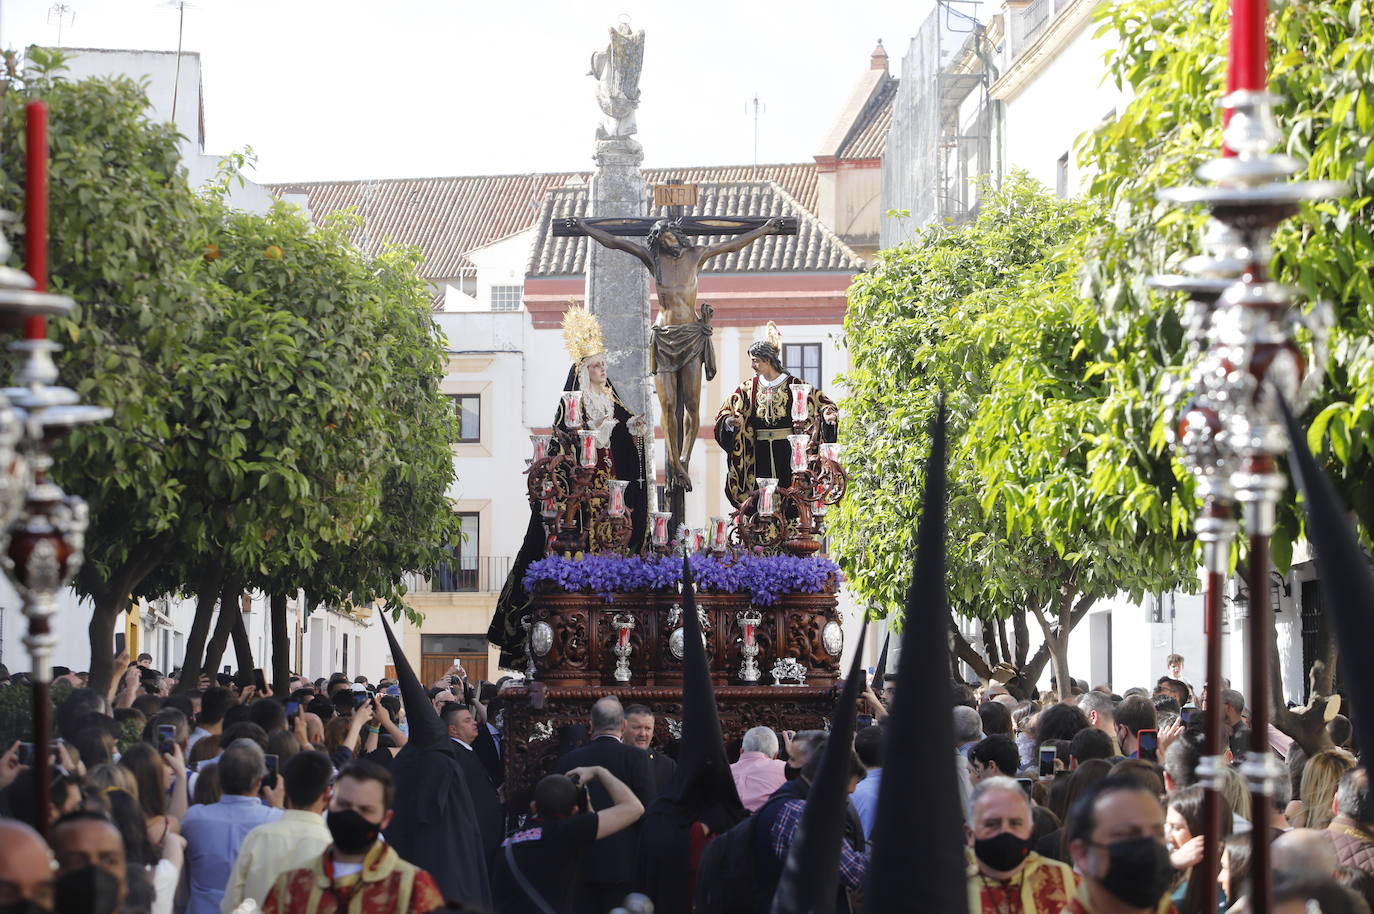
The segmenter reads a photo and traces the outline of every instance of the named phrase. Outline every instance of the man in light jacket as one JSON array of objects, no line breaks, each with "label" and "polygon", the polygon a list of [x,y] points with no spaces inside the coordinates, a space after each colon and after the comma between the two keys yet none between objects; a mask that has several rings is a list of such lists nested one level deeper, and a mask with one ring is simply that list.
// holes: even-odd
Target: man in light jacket
[{"label": "man in light jacket", "polygon": [[247,899],[252,899],[260,909],[280,873],[307,866],[322,854],[332,839],[322,815],[329,801],[329,786],[333,771],[329,758],[321,752],[311,750],[297,753],[285,765],[283,774],[286,810],[279,820],[253,828],[246,836],[230,875],[220,909],[221,914],[230,914]]}]

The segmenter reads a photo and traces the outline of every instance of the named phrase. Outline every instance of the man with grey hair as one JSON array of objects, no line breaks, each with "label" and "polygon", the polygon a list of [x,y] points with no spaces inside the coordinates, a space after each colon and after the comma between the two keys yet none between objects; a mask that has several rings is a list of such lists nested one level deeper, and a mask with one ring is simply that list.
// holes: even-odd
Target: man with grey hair
[{"label": "man with grey hair", "polygon": [[[553,773],[565,774],[576,768],[600,766],[630,788],[643,806],[647,808],[655,795],[655,783],[649,756],[645,751],[625,742],[626,718],[624,708],[615,696],[606,696],[593,703],[590,712],[591,739],[589,743],[567,753],[558,760]],[[640,827],[636,824],[599,842],[595,853],[588,856],[582,867],[580,893],[582,910],[603,912],[621,905],[631,890],[636,867],[636,849]],[[615,803],[598,778],[587,787],[593,810],[609,809]]]},{"label": "man with grey hair", "polygon": [[823,730],[807,730],[792,734],[788,731],[782,732],[786,743],[787,756],[785,776],[789,781],[798,777],[817,746],[823,745],[827,737],[827,732]]},{"label": "man with grey hair", "polygon": [[778,788],[786,782],[786,764],[777,758],[779,747],[777,734],[771,728],[759,726],[749,729],[743,737],[739,760],[729,767],[741,802],[750,813],[757,811]]},{"label": "man with grey hair", "polygon": [[1088,691],[1078,698],[1077,706],[1084,714],[1092,727],[1103,732],[1111,739],[1114,755],[1122,755],[1117,738],[1115,714],[1115,705],[1109,694],[1097,691]]},{"label": "man with grey hair", "polygon": [[185,864],[191,890],[186,914],[218,914],[225,888],[244,839],[254,827],[280,819],[284,783],[279,777],[274,788],[264,788],[262,782],[267,772],[264,751],[251,739],[237,739],[222,752],[216,764],[223,794],[215,804],[191,806],[184,817],[181,830],[186,841]]},{"label": "man with grey hair", "polygon": [[1335,795],[1333,807],[1336,814],[1327,828],[1327,834],[1333,844],[1339,863],[1374,874],[1374,803],[1371,803],[1369,776],[1364,767],[1356,767],[1346,772],[1341,778]]},{"label": "man with grey hair", "polygon": [[1072,869],[1066,864],[1040,856],[1032,850],[1033,817],[1029,799],[1016,781],[1008,777],[996,776],[979,781],[970,794],[965,832],[966,840],[973,853],[975,866],[968,869],[970,901],[970,914],[985,912],[1013,912],[1020,914],[1059,914],[1073,896],[1076,884]]},{"label": "man with grey hair", "polygon": [[954,727],[954,735],[959,752],[966,758],[973,747],[985,737],[982,727],[982,719],[976,710],[961,705],[953,707]]}]

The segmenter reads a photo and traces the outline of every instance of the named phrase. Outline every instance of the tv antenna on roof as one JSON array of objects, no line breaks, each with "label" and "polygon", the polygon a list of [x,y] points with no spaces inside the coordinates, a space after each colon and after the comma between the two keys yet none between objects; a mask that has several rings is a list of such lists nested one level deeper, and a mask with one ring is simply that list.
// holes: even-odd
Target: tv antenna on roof
[{"label": "tv antenna on roof", "polygon": [[746,113],[750,113],[751,107],[754,121],[754,148],[753,165],[751,177],[756,179],[758,175],[759,153],[759,125],[762,114],[766,113],[766,106],[760,101],[757,92],[752,100],[746,103]]},{"label": "tv antenna on roof", "polygon": [[166,3],[159,4],[156,8],[162,10],[174,10],[178,12],[178,34],[171,117],[173,124],[176,124],[176,115],[179,90],[179,79],[182,55],[185,15],[186,9],[198,9],[197,5],[185,0],[166,0]]},{"label": "tv antenna on roof", "polygon": [[69,17],[74,24],[75,11],[72,6],[59,0],[59,2],[54,2],[48,10],[47,21],[50,25],[56,16],[57,24],[57,40],[56,44],[59,50],[62,46],[64,21]]}]

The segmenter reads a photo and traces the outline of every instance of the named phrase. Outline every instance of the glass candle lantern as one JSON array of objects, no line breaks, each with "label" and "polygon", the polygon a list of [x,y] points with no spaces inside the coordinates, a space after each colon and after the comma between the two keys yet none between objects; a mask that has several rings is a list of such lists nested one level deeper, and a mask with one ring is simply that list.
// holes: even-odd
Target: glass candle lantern
[{"label": "glass candle lantern", "polygon": [[557,501],[552,495],[543,498],[541,502],[541,514],[544,519],[551,520],[558,514]]},{"label": "glass candle lantern", "polygon": [[839,463],[841,454],[841,444],[833,442],[829,442],[820,444],[820,449],[821,457],[832,462]]},{"label": "glass candle lantern", "polygon": [[691,531],[690,540],[691,551],[695,553],[703,551],[706,544],[706,532],[702,529],[698,528]]},{"label": "glass candle lantern", "polygon": [[598,459],[596,443],[596,433],[591,430],[581,430],[579,434],[579,465],[584,468],[593,468],[597,465]]},{"label": "glass candle lantern", "polygon": [[727,544],[727,518],[720,516],[714,516],[710,518],[709,539],[712,549],[716,551],[723,551]]},{"label": "glass candle lantern", "polygon": [[652,516],[653,524],[652,538],[654,545],[659,546],[667,545],[669,538],[669,524],[672,516],[670,512],[654,512]]},{"label": "glass candle lantern", "polygon": [[608,481],[609,491],[609,499],[606,512],[613,517],[623,517],[626,511],[625,494],[629,481],[613,479]]},{"label": "glass candle lantern", "polygon": [[780,481],[776,478],[759,478],[759,503],[757,513],[762,516],[772,516],[776,514],[777,489]]},{"label": "glass candle lantern", "polygon": [[537,462],[546,458],[548,454],[548,448],[551,436],[549,435],[529,435],[533,450],[533,462]]},{"label": "glass candle lantern", "polygon": [[797,421],[806,421],[809,417],[809,397],[812,390],[811,385],[804,383],[793,383],[789,385],[791,396],[791,404],[792,420]]},{"label": "glass candle lantern", "polygon": [[805,471],[809,464],[809,457],[808,450],[810,439],[808,435],[789,435],[788,440],[791,446],[790,459],[790,468],[793,473]]},{"label": "glass candle lantern", "polygon": [[577,429],[581,424],[581,411],[582,391],[565,391],[562,396],[564,411],[563,423],[567,429]]}]

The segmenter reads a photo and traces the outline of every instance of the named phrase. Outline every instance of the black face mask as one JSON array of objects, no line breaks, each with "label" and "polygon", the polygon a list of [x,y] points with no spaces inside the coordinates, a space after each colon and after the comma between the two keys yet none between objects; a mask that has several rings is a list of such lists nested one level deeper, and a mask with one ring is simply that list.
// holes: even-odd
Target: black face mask
[{"label": "black face mask", "polygon": [[1025,859],[1031,848],[1030,839],[1023,839],[1009,832],[1003,832],[988,838],[975,840],[974,847],[975,856],[992,869],[1001,872],[1008,872],[1017,868]]},{"label": "black face mask", "polygon": [[377,840],[381,826],[367,820],[354,810],[347,810],[342,812],[329,811],[326,818],[326,824],[331,834],[336,848],[346,854],[356,854],[364,852]]},{"label": "black face mask", "polygon": [[0,914],[53,914],[50,910],[42,907],[32,900],[26,899],[21,899],[5,906],[0,906]]},{"label": "black face mask", "polygon": [[54,892],[56,914],[112,914],[118,907],[119,889],[118,880],[104,869],[92,865],[57,876]]},{"label": "black face mask", "polygon": [[1174,875],[1168,852],[1163,844],[1151,837],[1122,840],[1097,847],[1106,847],[1109,857],[1109,866],[1106,874],[1099,878],[1106,890],[1125,904],[1139,909],[1155,906],[1170,888]]}]

